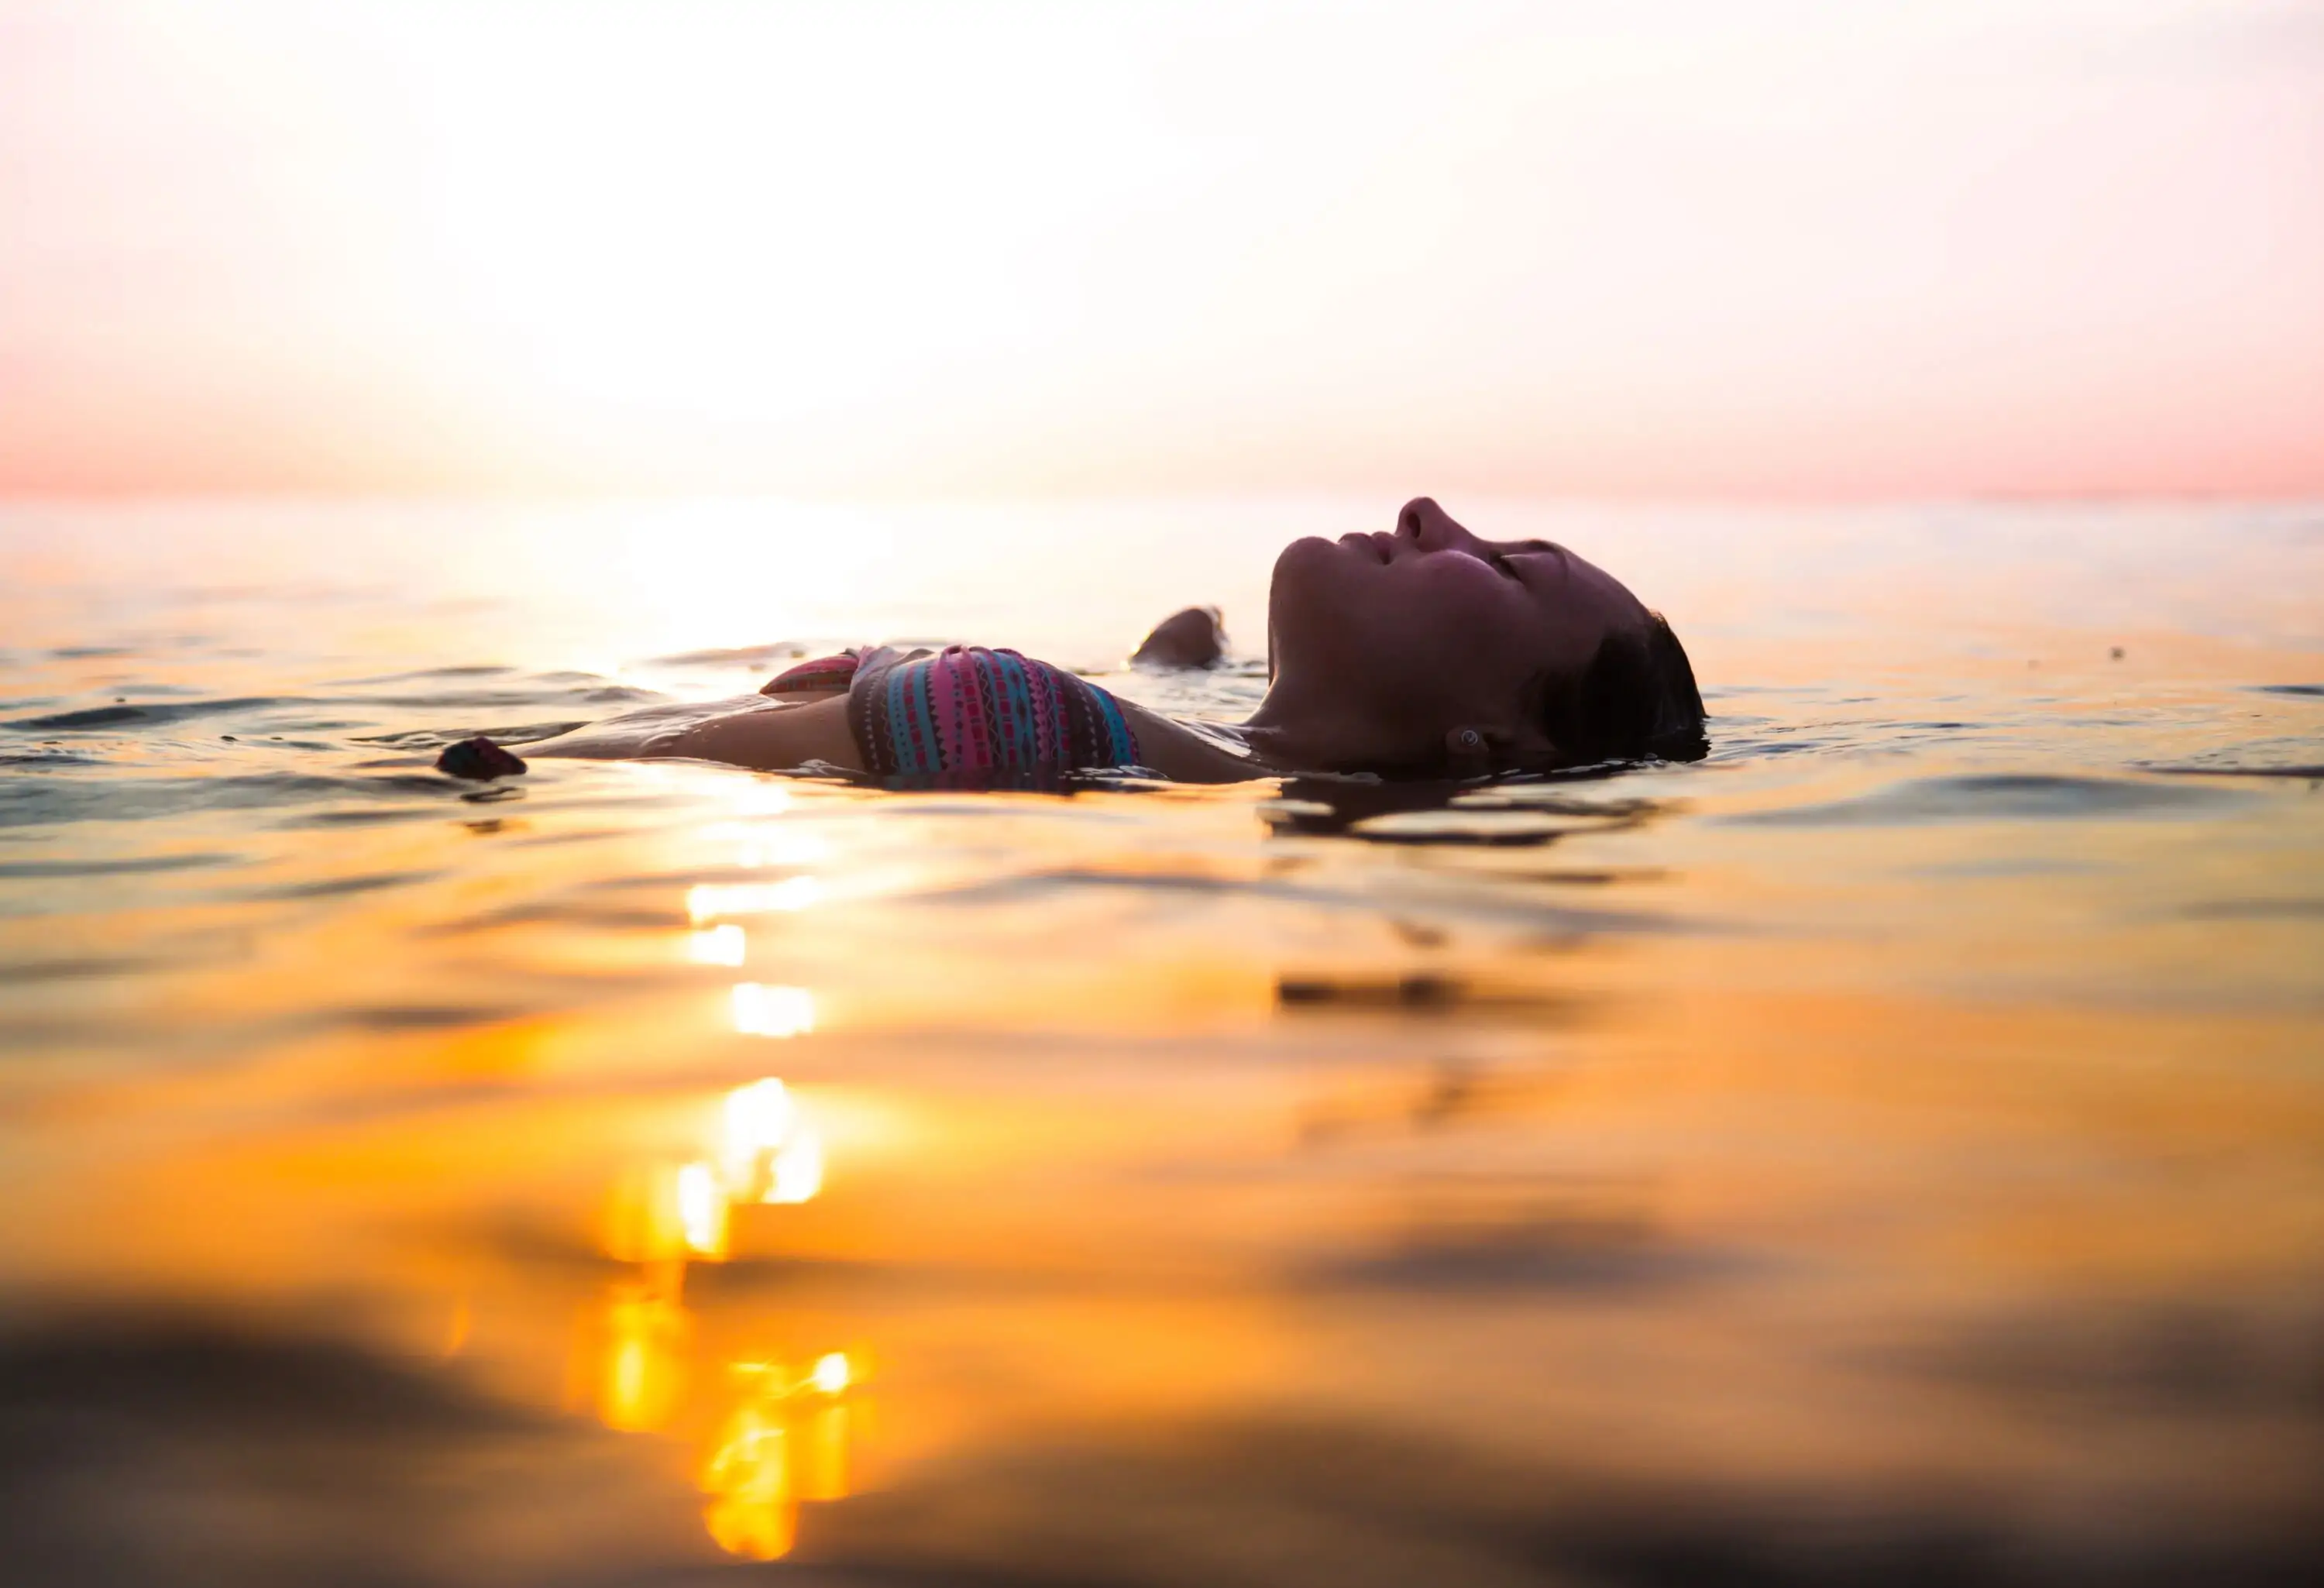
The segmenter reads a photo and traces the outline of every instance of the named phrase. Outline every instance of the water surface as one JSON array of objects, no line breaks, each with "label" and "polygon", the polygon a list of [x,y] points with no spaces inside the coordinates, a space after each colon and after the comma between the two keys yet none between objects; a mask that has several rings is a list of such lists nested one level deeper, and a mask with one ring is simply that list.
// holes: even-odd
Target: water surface
[{"label": "water surface", "polygon": [[1220,601],[1240,655],[1218,674],[1105,680],[1162,706],[1232,716],[1258,698],[1266,567],[1285,537],[1385,525],[1395,503],[1311,501],[872,510],[739,503],[556,508],[215,503],[0,510],[0,1520],[14,1581],[651,1582],[775,1563],[813,1583],[1389,1583],[2292,1580],[2324,1548],[2324,508],[1966,507],[1783,513],[1451,503],[1480,531],[1557,536],[1630,578],[1687,639],[1715,716],[1706,763],[1466,789],[1090,786],[1067,796],[896,794],[698,765],[557,762],[487,789],[436,776],[434,748],[477,730],[518,742],[638,705],[749,689],[799,649],[854,639],[971,637],[1104,671],[1172,605]]}]

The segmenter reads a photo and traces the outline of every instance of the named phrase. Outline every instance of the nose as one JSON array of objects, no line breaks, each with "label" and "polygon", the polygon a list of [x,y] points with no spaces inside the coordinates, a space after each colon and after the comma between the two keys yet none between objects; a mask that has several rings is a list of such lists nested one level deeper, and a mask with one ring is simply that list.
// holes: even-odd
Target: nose
[{"label": "nose", "polygon": [[1462,547],[1473,542],[1475,538],[1452,518],[1432,497],[1419,496],[1406,503],[1397,514],[1397,534],[1414,540],[1426,551]]}]

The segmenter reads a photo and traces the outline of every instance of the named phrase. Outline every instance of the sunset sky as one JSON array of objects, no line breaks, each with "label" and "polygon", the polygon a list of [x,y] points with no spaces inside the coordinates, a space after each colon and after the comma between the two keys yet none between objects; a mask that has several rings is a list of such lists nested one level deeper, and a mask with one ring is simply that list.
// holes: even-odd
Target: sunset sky
[{"label": "sunset sky", "polygon": [[2324,494],[2324,5],[2266,0],[1972,0],[1877,5],[1772,0],[1557,0],[1412,5],[847,3],[0,0],[0,494],[752,492],[930,496],[1445,489],[1563,495],[1840,497],[2098,493]]}]

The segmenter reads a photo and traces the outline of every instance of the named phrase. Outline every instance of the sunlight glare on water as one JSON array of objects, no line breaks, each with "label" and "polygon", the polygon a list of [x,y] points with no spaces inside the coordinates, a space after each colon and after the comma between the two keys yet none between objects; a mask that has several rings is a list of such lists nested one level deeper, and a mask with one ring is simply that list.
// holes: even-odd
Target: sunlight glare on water
[{"label": "sunlight glare on water", "polygon": [[[0,508],[0,1400],[85,1431],[24,1470],[61,1486],[199,1461],[233,1515],[335,1519],[258,1540],[208,1525],[175,1545],[237,1580],[643,1580],[724,1559],[792,1562],[844,1582],[1160,1582],[1869,1581],[1973,1557],[2054,1581],[2106,1575],[2126,1554],[2246,1578],[2313,1561],[2324,1460],[2324,508],[1944,507],[1802,512],[1448,503],[1480,531],[1561,538],[1628,577],[1685,637],[1715,716],[1705,763],[1457,789],[1314,782],[934,796],[696,765],[534,762],[528,776],[478,789],[430,770],[440,744],[482,731],[515,744],[655,701],[746,694],[805,650],[903,637],[1019,644],[1171,710],[1237,717],[1264,691],[1264,583],[1290,535],[1385,527],[1396,503],[1288,501],[941,509],[161,504]],[[1120,670],[1145,624],[1194,600],[1224,605],[1232,664],[1193,677]],[[64,1529],[77,1512],[33,1507],[0,1521]],[[308,1487],[252,1455],[312,1454]]]}]

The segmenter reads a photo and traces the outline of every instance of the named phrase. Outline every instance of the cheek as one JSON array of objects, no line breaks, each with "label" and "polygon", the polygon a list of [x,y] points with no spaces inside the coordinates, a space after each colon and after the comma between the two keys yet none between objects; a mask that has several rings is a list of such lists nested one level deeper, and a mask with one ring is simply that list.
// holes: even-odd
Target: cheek
[{"label": "cheek", "polygon": [[1529,609],[1519,590],[1489,567],[1470,559],[1446,560],[1439,566],[1417,565],[1384,583],[1366,639],[1370,667],[1383,697],[1433,715],[1473,713],[1520,685],[1528,666],[1522,632]]},{"label": "cheek", "polygon": [[1414,641],[1427,646],[1441,667],[1463,672],[1489,669],[1522,651],[1523,632],[1532,611],[1524,592],[1496,569],[1474,559],[1444,558],[1415,567],[1396,596],[1400,619]]},{"label": "cheek", "polygon": [[1270,628],[1278,665],[1288,656],[1300,669],[1314,668],[1375,710],[1434,718],[1453,711],[1473,711],[1523,679],[1530,652],[1525,629],[1535,614],[1525,593],[1497,570],[1472,559],[1439,556],[1388,568],[1364,563],[1332,541],[1296,541],[1278,556],[1270,601]]}]

